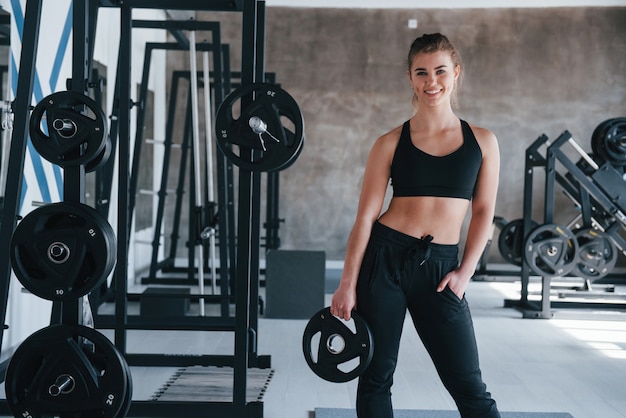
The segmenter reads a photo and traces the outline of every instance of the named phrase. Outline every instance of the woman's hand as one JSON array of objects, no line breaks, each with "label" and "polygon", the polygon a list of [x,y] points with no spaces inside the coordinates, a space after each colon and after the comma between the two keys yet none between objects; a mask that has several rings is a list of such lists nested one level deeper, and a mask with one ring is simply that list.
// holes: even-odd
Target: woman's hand
[{"label": "woman's hand", "polygon": [[473,273],[468,274],[460,269],[456,269],[446,274],[439,284],[437,288],[437,292],[442,292],[446,286],[450,288],[457,297],[461,300],[463,299],[466,290]]},{"label": "woman's hand", "polygon": [[347,321],[350,321],[352,311],[356,306],[356,290],[351,286],[342,286],[341,283],[333,295],[330,310],[332,314]]}]

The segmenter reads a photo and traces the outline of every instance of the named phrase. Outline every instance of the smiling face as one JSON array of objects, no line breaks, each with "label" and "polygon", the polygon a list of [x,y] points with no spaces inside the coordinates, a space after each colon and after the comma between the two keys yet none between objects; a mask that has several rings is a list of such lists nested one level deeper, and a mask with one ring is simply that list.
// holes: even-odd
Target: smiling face
[{"label": "smiling face", "polygon": [[460,74],[460,66],[454,63],[450,52],[446,51],[436,51],[434,52],[425,52],[419,53],[414,56],[408,73],[408,77],[416,98],[420,106],[438,106],[444,104],[449,105],[454,99],[453,95],[456,81]]}]

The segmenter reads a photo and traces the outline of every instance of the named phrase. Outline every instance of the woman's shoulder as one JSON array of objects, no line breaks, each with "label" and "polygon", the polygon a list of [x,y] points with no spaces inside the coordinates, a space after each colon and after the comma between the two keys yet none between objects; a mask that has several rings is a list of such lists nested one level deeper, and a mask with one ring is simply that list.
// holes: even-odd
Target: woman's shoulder
[{"label": "woman's shoulder", "polygon": [[486,128],[467,122],[471,129],[479,145],[482,150],[489,149],[497,146],[497,139],[494,133],[490,130]]}]

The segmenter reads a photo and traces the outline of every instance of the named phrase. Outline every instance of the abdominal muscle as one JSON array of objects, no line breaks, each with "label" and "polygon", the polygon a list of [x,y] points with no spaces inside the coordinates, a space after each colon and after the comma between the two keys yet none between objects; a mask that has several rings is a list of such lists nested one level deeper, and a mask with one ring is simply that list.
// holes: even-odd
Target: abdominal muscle
[{"label": "abdominal muscle", "polygon": [[380,216],[379,221],[384,225],[402,233],[419,238],[429,235],[433,236],[433,242],[441,244],[459,244],[461,228],[469,206],[469,201],[464,199],[426,196],[417,196],[413,197],[393,197],[387,210]]}]

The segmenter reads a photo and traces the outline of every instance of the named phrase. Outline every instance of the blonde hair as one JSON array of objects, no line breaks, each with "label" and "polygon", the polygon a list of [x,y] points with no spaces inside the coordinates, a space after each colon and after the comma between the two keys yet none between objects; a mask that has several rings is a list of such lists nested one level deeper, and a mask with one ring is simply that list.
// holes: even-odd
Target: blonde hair
[{"label": "blonde hair", "polygon": [[[432,34],[425,34],[415,39],[411,45],[408,55],[408,71],[410,72],[413,61],[416,56],[421,53],[432,53],[441,51],[448,52],[455,67],[462,68],[462,60],[459,53],[446,36],[439,33],[434,33]],[[451,96],[451,104],[454,108],[458,106],[458,100],[457,91],[460,86],[462,77],[462,71],[461,71],[458,78]],[[418,98],[414,93],[412,100],[412,104],[415,111],[418,109]]]}]

